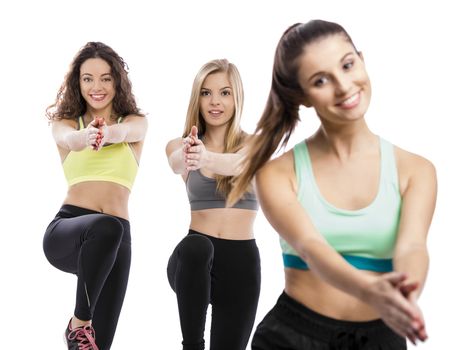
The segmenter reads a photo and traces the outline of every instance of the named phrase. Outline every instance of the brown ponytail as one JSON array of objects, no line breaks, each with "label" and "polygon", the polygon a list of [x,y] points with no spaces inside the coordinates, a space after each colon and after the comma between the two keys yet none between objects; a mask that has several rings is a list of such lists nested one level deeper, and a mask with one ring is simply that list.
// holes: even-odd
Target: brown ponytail
[{"label": "brown ponytail", "polygon": [[231,206],[242,196],[249,186],[253,177],[260,168],[268,161],[279,146],[285,147],[299,120],[299,109],[304,97],[304,93],[298,82],[298,59],[303,53],[305,45],[330,35],[341,33],[353,44],[350,37],[343,27],[335,23],[318,20],[313,20],[303,24],[298,23],[289,27],[283,34],[276,48],[272,77],[272,84],[264,111],[257,125],[254,135],[248,145],[248,152],[242,164],[242,172],[235,180],[227,201],[227,206]]}]

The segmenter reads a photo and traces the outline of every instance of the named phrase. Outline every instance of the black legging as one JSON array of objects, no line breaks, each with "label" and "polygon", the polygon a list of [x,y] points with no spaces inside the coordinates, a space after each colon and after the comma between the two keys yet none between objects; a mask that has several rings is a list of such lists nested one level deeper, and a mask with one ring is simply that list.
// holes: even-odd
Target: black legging
[{"label": "black legging", "polygon": [[212,315],[210,349],[217,350],[245,350],[253,325],[257,308],[260,289],[260,261],[259,252],[254,239],[248,240],[234,240],[220,239],[191,230],[188,235],[177,245],[169,260],[167,271],[169,282],[177,297],[183,340],[183,350],[197,350],[204,349],[204,330],[208,303],[212,304]]},{"label": "black legging", "polygon": [[274,307],[264,318],[257,327],[252,340],[252,350],[383,350],[407,350],[406,339],[398,335],[380,319],[376,319],[369,321],[351,321],[334,319],[318,313],[301,304],[283,291]]},{"label": "black legging", "polygon": [[130,267],[131,257],[131,247],[130,226],[127,220],[87,209],[70,205],[63,205],[53,221],[49,224],[44,237],[43,246],[46,257],[52,265],[63,271],[76,274],[78,278],[76,297],[76,303],[74,315],[81,320],[92,320],[96,335],[96,343],[100,350],[108,350],[111,346],[125,295]]}]

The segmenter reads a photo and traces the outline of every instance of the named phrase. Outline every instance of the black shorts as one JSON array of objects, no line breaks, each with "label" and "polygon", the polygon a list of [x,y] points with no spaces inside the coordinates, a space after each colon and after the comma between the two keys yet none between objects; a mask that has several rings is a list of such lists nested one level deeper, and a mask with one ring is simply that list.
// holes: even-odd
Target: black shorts
[{"label": "black shorts", "polygon": [[252,344],[252,350],[373,350],[400,350],[407,349],[406,339],[393,332],[381,319],[362,322],[346,321],[333,319],[317,313],[309,309],[296,301],[283,292],[274,307],[265,317],[258,326],[253,337]]}]

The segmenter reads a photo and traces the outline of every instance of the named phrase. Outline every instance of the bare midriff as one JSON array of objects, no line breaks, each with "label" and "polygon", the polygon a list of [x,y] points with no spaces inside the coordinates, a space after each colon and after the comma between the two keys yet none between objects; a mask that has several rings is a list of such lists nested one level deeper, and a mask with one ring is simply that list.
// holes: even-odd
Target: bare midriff
[{"label": "bare midriff", "polygon": [[206,209],[191,212],[191,216],[190,229],[218,238],[237,240],[245,240],[254,238],[253,229],[253,225],[257,212],[254,210],[227,208],[216,208],[212,209]]},{"label": "bare midriff", "polygon": [[102,181],[86,181],[69,187],[64,203],[104,213],[126,219],[128,220],[129,216],[128,209],[128,203],[130,191],[125,187],[112,182]]},{"label": "bare midriff", "polygon": [[[291,297],[309,309],[328,317],[341,320],[352,321],[367,321],[379,318],[378,314],[372,307],[353,296],[334,287],[313,274],[309,271],[289,268],[285,268],[285,292]],[[367,274],[379,275],[378,273],[370,271],[363,271]]]}]

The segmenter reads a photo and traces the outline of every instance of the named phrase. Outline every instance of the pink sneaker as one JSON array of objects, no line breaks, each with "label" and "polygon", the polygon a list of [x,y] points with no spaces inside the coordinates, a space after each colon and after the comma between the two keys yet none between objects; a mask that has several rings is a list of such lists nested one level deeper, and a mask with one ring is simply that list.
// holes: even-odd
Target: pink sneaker
[{"label": "pink sneaker", "polygon": [[80,327],[73,329],[71,327],[71,322],[70,320],[68,326],[65,332],[65,340],[69,350],[99,350],[95,342],[95,331],[91,325]]}]

